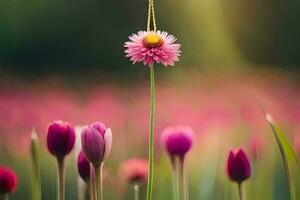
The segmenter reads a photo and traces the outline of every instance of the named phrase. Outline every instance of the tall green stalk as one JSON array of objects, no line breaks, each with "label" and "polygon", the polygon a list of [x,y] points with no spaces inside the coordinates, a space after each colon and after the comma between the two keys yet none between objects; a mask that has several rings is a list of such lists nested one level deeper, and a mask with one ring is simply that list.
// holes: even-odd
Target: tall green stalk
[{"label": "tall green stalk", "polygon": [[188,198],[187,186],[186,181],[185,175],[184,164],[184,158],[179,158],[179,166],[180,170],[179,168],[180,185],[180,192],[182,200],[187,200]]},{"label": "tall green stalk", "polygon": [[99,165],[101,166],[94,167],[95,171],[96,181],[96,190],[97,196],[96,200],[102,200],[103,198],[103,191],[102,176],[102,169],[103,164]]},{"label": "tall green stalk", "polygon": [[90,164],[90,176],[89,191],[89,200],[97,200],[96,187],[96,177],[94,168],[92,164]]},{"label": "tall green stalk", "polygon": [[58,181],[58,195],[57,199],[60,200],[65,200],[65,175],[64,162],[64,158],[57,158],[57,165]]},{"label": "tall green stalk", "polygon": [[173,195],[173,200],[180,200],[180,196],[179,181],[180,177],[179,179],[179,169],[175,158],[174,161],[172,168],[172,179]]},{"label": "tall green stalk", "polygon": [[238,183],[239,199],[242,200],[246,200],[246,199],[243,193],[242,183]]},{"label": "tall green stalk", "polygon": [[149,66],[150,68],[150,97],[151,101],[150,106],[150,124],[149,143],[149,169],[147,189],[147,200],[152,200],[153,182],[153,164],[154,138],[154,124],[155,104],[155,85],[154,68],[153,64]]}]

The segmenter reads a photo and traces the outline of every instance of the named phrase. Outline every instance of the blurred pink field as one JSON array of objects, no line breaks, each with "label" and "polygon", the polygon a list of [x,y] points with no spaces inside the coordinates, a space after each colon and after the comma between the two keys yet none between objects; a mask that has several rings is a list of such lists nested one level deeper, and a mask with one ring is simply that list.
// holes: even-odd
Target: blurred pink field
[{"label": "blurred pink field", "polygon": [[[245,76],[237,75],[235,76],[206,77],[199,80],[186,77],[179,80],[172,79],[167,81],[159,80],[157,86],[156,132],[159,133],[166,125],[189,125],[194,129],[198,137],[204,136],[210,133],[217,132],[221,134],[228,134],[242,126],[249,130],[245,135],[261,133],[266,127],[264,117],[257,101],[283,125],[290,127],[290,133],[299,131],[300,114],[299,89],[286,79],[274,75],[270,76]],[[139,134],[147,140],[148,126],[148,106],[149,102],[148,91],[148,86],[143,83],[132,86],[124,86],[108,84],[101,84],[87,87],[79,91],[65,87],[61,84],[40,85],[32,83],[21,87],[1,87],[0,106],[0,120],[1,144],[9,148],[27,149],[29,142],[29,135],[33,126],[39,134],[45,134],[47,125],[51,121],[59,119],[66,120],[74,125],[87,124],[96,121],[101,121],[110,125],[114,133],[114,137],[129,132]]]}]

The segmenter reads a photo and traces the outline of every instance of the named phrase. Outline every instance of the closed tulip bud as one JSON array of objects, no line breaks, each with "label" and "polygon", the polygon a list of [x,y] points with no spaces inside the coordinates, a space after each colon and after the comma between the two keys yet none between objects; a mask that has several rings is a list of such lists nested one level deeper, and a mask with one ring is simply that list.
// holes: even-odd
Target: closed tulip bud
[{"label": "closed tulip bud", "polygon": [[17,186],[18,182],[18,179],[14,171],[9,168],[5,167],[0,167],[0,196],[4,196],[16,191]]},{"label": "closed tulip bud", "polygon": [[82,141],[82,148],[88,160],[95,166],[100,166],[104,158],[105,148],[104,139],[96,129],[92,127],[87,126],[82,129],[82,133],[81,137]]},{"label": "closed tulip bud", "polygon": [[110,151],[111,146],[112,142],[112,134],[110,129],[105,127],[102,123],[94,123],[93,125],[89,126],[85,126],[82,130],[81,140],[82,142],[82,148],[84,153],[89,161],[95,166],[100,166],[102,162],[106,159]]},{"label": "closed tulip bud", "polygon": [[102,193],[103,195],[102,186],[102,166],[110,151],[112,143],[112,135],[111,130],[110,128],[106,128],[102,123],[98,122],[97,122],[89,126],[85,126],[82,130],[81,138],[82,148],[83,151],[88,160],[90,161],[93,166],[95,173],[95,183],[92,183],[94,188],[96,188],[96,193],[95,195],[96,199],[102,199]]},{"label": "closed tulip bud", "polygon": [[97,130],[98,130],[101,135],[103,136],[105,144],[105,151],[103,159],[103,162],[107,157],[108,156],[111,149],[112,141],[112,133],[110,128],[106,128],[104,124],[100,122],[96,122],[91,125],[91,126]]},{"label": "closed tulip bud", "polygon": [[161,140],[163,145],[172,159],[177,156],[181,159],[183,160],[187,152],[191,149],[194,139],[194,132],[190,127],[176,126],[174,127],[169,127],[165,128],[162,134]]},{"label": "closed tulip bud", "polygon": [[184,161],[186,153],[190,150],[193,144],[194,140],[194,132],[191,127],[181,126],[176,126],[172,127],[168,127],[163,130],[161,138],[162,143],[168,153],[170,157],[172,166],[173,182],[174,182],[173,187],[173,199],[180,199],[181,196],[184,199],[186,199],[187,195],[185,178],[184,167]]},{"label": "closed tulip bud", "polygon": [[77,166],[78,172],[80,176],[84,181],[88,182],[90,179],[90,163],[87,159],[84,153],[82,152],[84,151],[81,151],[78,156],[77,162]]},{"label": "closed tulip bud", "polygon": [[251,173],[251,168],[249,160],[247,156],[243,150],[241,149],[234,151],[230,151],[227,163],[227,173],[230,179],[240,184],[241,183],[250,177]]},{"label": "closed tulip bud", "polygon": [[130,159],[122,163],[121,167],[120,165],[119,173],[122,178],[123,179],[129,183],[132,184],[137,184],[142,183],[147,181],[148,173],[148,162],[147,160],[134,158],[135,159]]},{"label": "closed tulip bud", "polygon": [[62,158],[71,152],[74,146],[75,140],[75,132],[73,128],[69,123],[61,121],[54,121],[48,125],[47,142],[47,146],[50,153],[58,158]]},{"label": "closed tulip bud", "polygon": [[58,195],[57,199],[60,200],[64,200],[65,198],[65,169],[64,164],[65,160],[65,156],[71,152],[74,146],[75,142],[75,132],[73,128],[69,123],[61,121],[54,121],[48,125],[47,142],[47,146],[50,153],[56,157],[57,161],[57,169],[58,175],[57,173],[58,183]]}]

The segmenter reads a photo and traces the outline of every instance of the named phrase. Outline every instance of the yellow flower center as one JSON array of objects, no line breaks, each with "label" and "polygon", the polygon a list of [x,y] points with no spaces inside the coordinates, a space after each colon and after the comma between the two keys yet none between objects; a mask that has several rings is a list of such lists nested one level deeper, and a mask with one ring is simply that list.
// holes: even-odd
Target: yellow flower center
[{"label": "yellow flower center", "polygon": [[145,46],[146,45],[150,47],[158,47],[162,45],[163,41],[161,37],[157,34],[153,33],[151,33],[147,35],[144,39]]}]

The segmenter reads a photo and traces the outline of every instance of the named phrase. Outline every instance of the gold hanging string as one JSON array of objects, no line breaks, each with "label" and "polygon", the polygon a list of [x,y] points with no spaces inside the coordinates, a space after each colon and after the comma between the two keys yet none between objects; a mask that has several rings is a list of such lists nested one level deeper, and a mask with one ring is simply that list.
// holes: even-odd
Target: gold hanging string
[{"label": "gold hanging string", "polygon": [[148,9],[147,24],[147,32],[150,32],[151,28],[150,29],[151,19],[151,12],[152,8],[151,4],[152,0],[149,0],[148,3]]},{"label": "gold hanging string", "polygon": [[154,0],[151,0],[152,4],[152,13],[153,27],[155,33],[157,29],[156,20],[155,12],[154,5]]},{"label": "gold hanging string", "polygon": [[148,9],[147,24],[147,30],[148,32],[151,31],[151,17],[152,15],[153,31],[156,31],[157,30],[156,19],[154,7],[154,0],[149,0],[148,3]]}]

